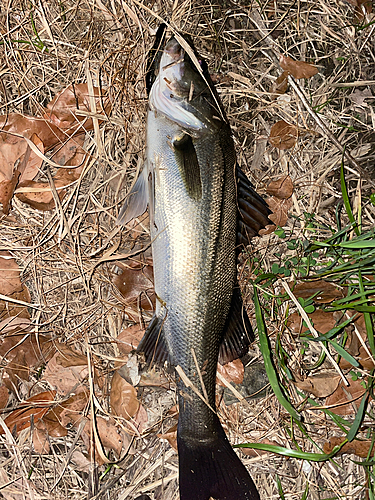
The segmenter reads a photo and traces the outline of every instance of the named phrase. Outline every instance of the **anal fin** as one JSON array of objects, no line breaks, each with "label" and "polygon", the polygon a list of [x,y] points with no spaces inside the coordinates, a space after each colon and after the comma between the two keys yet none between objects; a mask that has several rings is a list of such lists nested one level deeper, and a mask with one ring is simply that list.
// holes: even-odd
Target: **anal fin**
[{"label": "anal fin", "polygon": [[239,289],[238,284],[233,291],[231,305],[224,330],[224,336],[219,353],[219,363],[224,364],[243,356],[248,352],[248,348],[255,338],[249,318],[243,304],[240,287]]},{"label": "anal fin", "polygon": [[137,353],[144,353],[146,359],[146,363],[148,366],[157,365],[163,365],[165,361],[170,362],[170,357],[163,333],[163,325],[165,317],[154,315],[146,330],[146,331],[142,339],[137,348]]}]

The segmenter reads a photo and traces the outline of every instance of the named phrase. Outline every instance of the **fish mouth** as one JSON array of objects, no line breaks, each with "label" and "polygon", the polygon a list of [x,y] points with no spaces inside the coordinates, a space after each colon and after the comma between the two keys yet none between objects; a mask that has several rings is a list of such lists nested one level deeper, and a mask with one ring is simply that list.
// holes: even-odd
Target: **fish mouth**
[{"label": "fish mouth", "polygon": [[164,49],[164,52],[168,54],[171,59],[173,59],[173,62],[169,64],[171,64],[183,62],[184,60],[185,51],[184,50],[179,43],[175,38],[176,37],[172,37],[167,43]]},{"label": "fish mouth", "polygon": [[159,71],[150,91],[149,102],[150,108],[162,114],[172,121],[193,133],[198,133],[206,128],[205,124],[197,115],[197,111],[190,103],[192,91],[194,88],[194,83],[185,77],[190,62],[184,50],[174,36],[165,45],[160,62]]}]

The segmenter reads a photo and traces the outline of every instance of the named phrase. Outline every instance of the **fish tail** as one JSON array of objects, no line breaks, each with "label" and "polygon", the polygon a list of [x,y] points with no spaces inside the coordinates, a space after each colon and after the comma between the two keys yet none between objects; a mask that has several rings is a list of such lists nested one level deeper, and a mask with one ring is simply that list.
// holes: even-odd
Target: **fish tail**
[{"label": "fish tail", "polygon": [[180,500],[209,500],[211,496],[216,500],[260,500],[259,494],[254,483],[245,467],[231,446],[218,419],[216,429],[210,438],[205,440],[182,436],[178,431],[179,472]]}]

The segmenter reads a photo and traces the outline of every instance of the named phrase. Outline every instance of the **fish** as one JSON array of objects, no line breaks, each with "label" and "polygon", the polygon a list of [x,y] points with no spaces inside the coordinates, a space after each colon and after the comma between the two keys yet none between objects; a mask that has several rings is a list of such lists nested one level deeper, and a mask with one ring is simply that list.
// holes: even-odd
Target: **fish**
[{"label": "fish", "polygon": [[231,128],[204,59],[200,57],[189,37],[176,33],[167,41],[165,25],[160,25],[148,59],[146,84],[149,95],[146,134],[146,161],[119,214],[118,223],[124,225],[148,209],[149,213],[156,302],[155,313],[137,350],[145,356],[148,365],[167,363],[175,368],[179,408],[177,439],[179,459],[179,487],[181,500],[260,500],[259,493],[247,470],[230,444],[218,417],[215,402],[215,389],[217,362],[225,363],[244,355],[254,340],[254,334],[243,303],[237,277],[237,261],[240,248],[271,222],[268,217],[271,212],[262,197],[257,194],[237,163]]}]

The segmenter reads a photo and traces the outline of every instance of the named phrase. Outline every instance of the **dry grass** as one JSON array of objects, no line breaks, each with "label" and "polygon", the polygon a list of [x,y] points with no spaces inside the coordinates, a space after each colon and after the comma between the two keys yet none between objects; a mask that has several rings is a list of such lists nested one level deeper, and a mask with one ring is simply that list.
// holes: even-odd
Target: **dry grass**
[{"label": "dry grass", "polygon": [[[352,200],[372,190],[375,115],[369,99],[361,107],[350,98],[355,90],[374,89],[374,25],[361,30],[353,27],[353,11],[349,3],[306,0],[252,3],[228,0],[214,4],[208,0],[163,2],[73,0],[28,2],[3,0],[0,12],[0,114],[13,112],[38,115],[55,94],[70,84],[87,82],[90,77],[95,85],[110,90],[114,109],[100,128],[87,134],[85,147],[91,158],[85,171],[62,202],[65,219],[57,211],[39,212],[14,199],[11,214],[0,218],[0,250],[9,250],[17,259],[34,304],[32,319],[40,332],[94,355],[105,386],[110,384],[116,350],[112,340],[138,316],[127,309],[113,282],[118,256],[132,251],[132,238],[126,231],[118,232],[115,222],[121,203],[143,159],[146,98],[144,83],[145,59],[161,17],[185,33],[190,33],[218,81],[217,86],[233,129],[239,162],[261,194],[270,181],[288,173],[294,181],[295,192],[287,228],[298,239],[304,227],[304,212],[313,213],[318,221],[335,226],[334,211],[341,198],[339,171],[344,146],[357,161],[346,166]],[[51,454],[37,455],[31,445],[30,428],[15,436],[1,436],[0,495],[7,499],[126,499],[135,499],[141,492],[161,500],[177,499],[177,454],[155,435],[166,431],[173,423],[166,413],[176,400],[173,391],[146,389],[140,395],[148,412],[150,429],[134,439],[134,452],[104,474],[105,465],[81,472],[74,462],[65,460],[72,446],[85,450],[74,428],[63,438],[51,438]],[[300,500],[309,481],[311,499],[364,499],[362,487],[366,480],[360,467],[340,457],[334,463],[314,464],[267,454],[245,460],[264,500],[280,498],[275,478],[278,474],[287,500]],[[302,433],[289,436],[289,417],[272,395],[247,405],[221,406],[232,442],[256,441],[265,438],[295,449],[294,438],[304,451],[316,450]],[[315,61],[320,73],[308,81],[300,80],[296,84],[307,97],[308,105],[320,111],[325,130],[320,128],[293,88],[279,98],[271,93],[272,84],[280,73],[276,55],[281,52],[299,60]],[[279,118],[299,126],[303,132],[293,150],[278,151],[266,141],[271,127]],[[305,415],[310,436],[318,443],[330,436],[333,429],[321,413],[310,410]],[[281,251],[278,238],[271,234],[254,242],[267,267],[280,259],[273,253]],[[22,382],[10,405],[42,389],[35,376],[29,383]],[[373,225],[375,216],[374,205],[366,204],[363,223]],[[284,318],[270,318],[270,334],[278,332]],[[102,414],[109,410],[104,388],[98,396]],[[337,138],[338,148],[333,142],[329,132]]]}]

